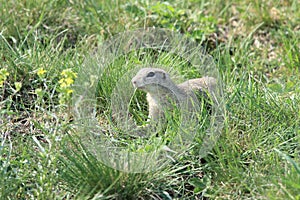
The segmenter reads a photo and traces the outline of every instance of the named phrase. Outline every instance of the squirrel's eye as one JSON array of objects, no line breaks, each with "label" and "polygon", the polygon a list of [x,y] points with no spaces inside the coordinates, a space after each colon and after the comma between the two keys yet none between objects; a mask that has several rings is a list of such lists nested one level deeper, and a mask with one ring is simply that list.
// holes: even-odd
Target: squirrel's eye
[{"label": "squirrel's eye", "polygon": [[149,72],[147,75],[147,77],[152,77],[156,74],[153,72]]}]

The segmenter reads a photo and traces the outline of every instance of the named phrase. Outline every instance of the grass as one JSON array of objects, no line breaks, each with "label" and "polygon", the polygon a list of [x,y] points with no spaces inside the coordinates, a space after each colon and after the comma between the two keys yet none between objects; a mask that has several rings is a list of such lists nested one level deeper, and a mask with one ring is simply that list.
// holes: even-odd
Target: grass
[{"label": "grass", "polygon": [[[300,32],[298,23],[300,18],[300,6],[296,0],[278,1],[222,1],[216,0],[208,2],[199,0],[162,2],[158,1],[37,1],[0,1],[0,155],[0,199],[300,199],[299,145],[300,139],[300,76],[299,65]],[[143,173],[126,173],[112,169],[98,161],[94,154],[90,153],[80,139],[80,134],[74,127],[70,90],[76,78],[74,73],[78,73],[85,62],[85,58],[106,40],[120,32],[151,26],[169,29],[181,33],[203,45],[214,59],[223,84],[226,113],[225,124],[220,137],[212,151],[204,159],[199,157],[199,144],[177,158],[171,164],[153,172]],[[109,116],[110,96],[114,83],[122,74],[123,60],[114,60],[114,65],[121,68],[112,68],[111,76],[106,76],[98,86],[98,114],[102,117]],[[187,78],[198,77],[197,71],[189,70],[188,64],[170,55],[161,54],[161,58],[156,62],[174,66],[174,72],[183,75]],[[138,57],[133,53],[127,57],[133,62],[141,63],[146,59],[154,59],[149,52],[146,57]],[[134,144],[130,138],[117,138],[126,144]],[[132,109],[145,111],[145,106],[138,107],[133,100]],[[137,100],[144,97],[142,93],[137,93]],[[141,115],[141,120],[145,119],[145,115]],[[104,125],[109,122],[103,120]]]}]

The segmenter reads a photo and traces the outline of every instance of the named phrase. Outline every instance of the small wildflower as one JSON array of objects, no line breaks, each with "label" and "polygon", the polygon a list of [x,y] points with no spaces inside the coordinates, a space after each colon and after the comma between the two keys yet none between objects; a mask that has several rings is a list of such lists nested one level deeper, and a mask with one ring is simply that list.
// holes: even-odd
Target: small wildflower
[{"label": "small wildflower", "polygon": [[72,89],[71,89],[67,89],[66,92],[68,95],[74,92],[73,91]]},{"label": "small wildflower", "polygon": [[61,75],[64,77],[68,77],[73,79],[77,77],[77,74],[70,69],[66,69],[62,71]]},{"label": "small wildflower", "polygon": [[43,68],[39,68],[37,71],[37,76],[38,74],[39,78],[44,78],[45,74],[47,71]]},{"label": "small wildflower", "polygon": [[75,74],[71,69],[66,69],[61,72],[61,78],[59,81],[59,87],[58,91],[60,92],[59,96],[59,100],[60,104],[64,104],[68,102],[70,100],[71,94],[73,93],[73,89],[72,91],[71,87],[74,82],[74,80],[77,76],[76,72]]},{"label": "small wildflower", "polygon": [[65,79],[61,79],[59,80],[60,88],[66,88],[67,86],[65,82]]}]

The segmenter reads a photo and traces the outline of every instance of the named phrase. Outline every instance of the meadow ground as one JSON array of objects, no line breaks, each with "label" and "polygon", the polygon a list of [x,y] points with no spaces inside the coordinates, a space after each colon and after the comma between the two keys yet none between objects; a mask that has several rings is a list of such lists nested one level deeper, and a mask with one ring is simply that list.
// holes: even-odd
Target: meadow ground
[{"label": "meadow ground", "polygon": [[[142,1],[124,0],[58,1],[30,0],[8,1],[0,0],[0,182],[0,199],[296,199],[300,199],[300,77],[300,2],[296,0],[250,0],[242,1],[222,0],[203,1],[199,0],[185,1]],[[221,136],[210,154],[200,162],[197,147],[181,157],[171,165],[158,171],[146,173],[124,173],[105,166],[86,150],[72,124],[72,108],[71,99],[73,82],[87,55],[106,40],[118,33],[145,27],[160,27],[181,33],[203,45],[214,59],[223,84],[226,113],[225,123]],[[100,91],[99,113],[106,111],[109,98]],[[101,89],[109,93],[111,86],[103,84]],[[111,79],[107,79],[107,84],[111,83]]]}]

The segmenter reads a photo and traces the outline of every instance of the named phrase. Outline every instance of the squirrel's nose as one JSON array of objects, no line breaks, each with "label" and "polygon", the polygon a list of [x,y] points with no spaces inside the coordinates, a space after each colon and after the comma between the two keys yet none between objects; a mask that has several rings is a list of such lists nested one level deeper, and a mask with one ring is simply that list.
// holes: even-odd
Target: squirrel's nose
[{"label": "squirrel's nose", "polygon": [[131,81],[134,87],[137,85],[137,81],[135,80],[133,80]]}]

